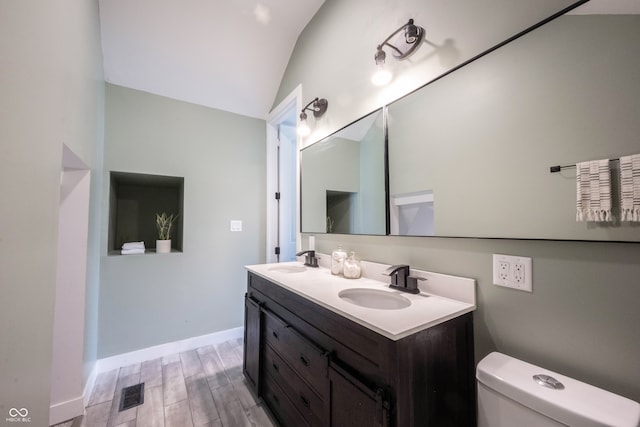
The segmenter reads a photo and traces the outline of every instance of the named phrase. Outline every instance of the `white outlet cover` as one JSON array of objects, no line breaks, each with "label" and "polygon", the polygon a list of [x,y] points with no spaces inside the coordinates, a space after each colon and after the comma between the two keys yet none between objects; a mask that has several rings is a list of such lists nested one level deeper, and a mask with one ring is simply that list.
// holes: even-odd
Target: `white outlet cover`
[{"label": "white outlet cover", "polygon": [[242,231],[242,221],[240,220],[231,220],[230,223],[230,231],[234,231],[234,232],[238,231]]},{"label": "white outlet cover", "polygon": [[[502,286],[525,291],[532,292],[532,258],[528,257],[515,256],[499,254],[493,254],[493,283],[498,286]],[[504,272],[506,263],[506,274]]]}]

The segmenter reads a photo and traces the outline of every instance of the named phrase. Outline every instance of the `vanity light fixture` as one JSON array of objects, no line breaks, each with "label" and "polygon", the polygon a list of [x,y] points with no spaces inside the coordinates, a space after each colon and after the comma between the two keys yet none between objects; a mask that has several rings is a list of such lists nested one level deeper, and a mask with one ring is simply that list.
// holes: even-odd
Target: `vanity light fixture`
[{"label": "vanity light fixture", "polygon": [[[386,52],[382,49],[386,46],[391,49],[392,56],[398,60],[402,60],[410,56],[420,45],[424,38],[424,28],[415,25],[412,18],[408,22],[396,30],[381,43],[377,47],[374,57],[378,70],[372,76],[371,80],[374,85],[381,86],[386,84],[392,79],[392,73],[383,67],[386,59]],[[404,34],[398,35],[402,32]]]},{"label": "vanity light fixture", "polygon": [[307,115],[306,110],[312,111],[315,118],[321,117],[327,110],[328,102],[326,99],[317,97],[307,104],[302,110],[300,116],[300,121],[298,129],[299,136],[305,136],[309,135],[311,131],[307,123]]}]

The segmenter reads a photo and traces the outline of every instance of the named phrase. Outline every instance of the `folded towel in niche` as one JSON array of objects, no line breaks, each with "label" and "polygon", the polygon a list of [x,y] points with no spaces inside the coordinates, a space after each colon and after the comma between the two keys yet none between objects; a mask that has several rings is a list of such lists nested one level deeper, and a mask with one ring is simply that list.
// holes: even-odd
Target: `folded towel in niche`
[{"label": "folded towel in niche", "polygon": [[627,221],[640,222],[640,153],[633,155],[620,157],[621,198],[621,221]]},{"label": "folded towel in niche", "polygon": [[139,241],[141,242],[128,242],[123,244],[122,248],[123,250],[140,249],[145,249],[145,246],[144,241]]},{"label": "folded towel in niche", "polygon": [[122,255],[140,254],[144,254],[145,253],[145,249],[144,248],[140,249],[138,248],[134,248],[136,249],[122,249],[121,252]]},{"label": "folded towel in niche", "polygon": [[576,178],[576,221],[586,221],[609,222],[613,220],[611,212],[611,177],[609,159],[602,160],[583,162],[576,164],[577,173]]}]

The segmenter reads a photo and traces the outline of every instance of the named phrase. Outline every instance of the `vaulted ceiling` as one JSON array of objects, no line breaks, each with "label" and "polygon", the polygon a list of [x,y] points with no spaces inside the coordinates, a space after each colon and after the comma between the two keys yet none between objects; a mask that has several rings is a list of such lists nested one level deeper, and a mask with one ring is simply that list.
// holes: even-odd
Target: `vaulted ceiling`
[{"label": "vaulted ceiling", "polygon": [[[321,6],[325,0],[99,0],[105,80],[111,83],[172,98],[257,118],[265,118],[271,108],[284,72],[299,35]],[[638,13],[640,2],[636,0],[591,0],[572,13]]]},{"label": "vaulted ceiling", "polygon": [[298,36],[325,0],[99,0],[105,80],[110,83],[257,118],[265,118],[271,107]]}]

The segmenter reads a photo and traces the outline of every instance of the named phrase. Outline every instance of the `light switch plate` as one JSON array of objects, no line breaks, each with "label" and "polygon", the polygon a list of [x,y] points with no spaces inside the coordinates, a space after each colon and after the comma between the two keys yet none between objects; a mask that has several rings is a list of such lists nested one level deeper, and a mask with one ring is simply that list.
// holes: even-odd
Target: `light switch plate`
[{"label": "light switch plate", "polygon": [[240,220],[231,220],[230,223],[230,231],[236,232],[237,231],[242,231],[242,221]]},{"label": "light switch plate", "polygon": [[514,256],[498,254],[493,254],[493,283],[498,286],[503,286],[525,291],[532,292],[532,259],[529,257]]}]

